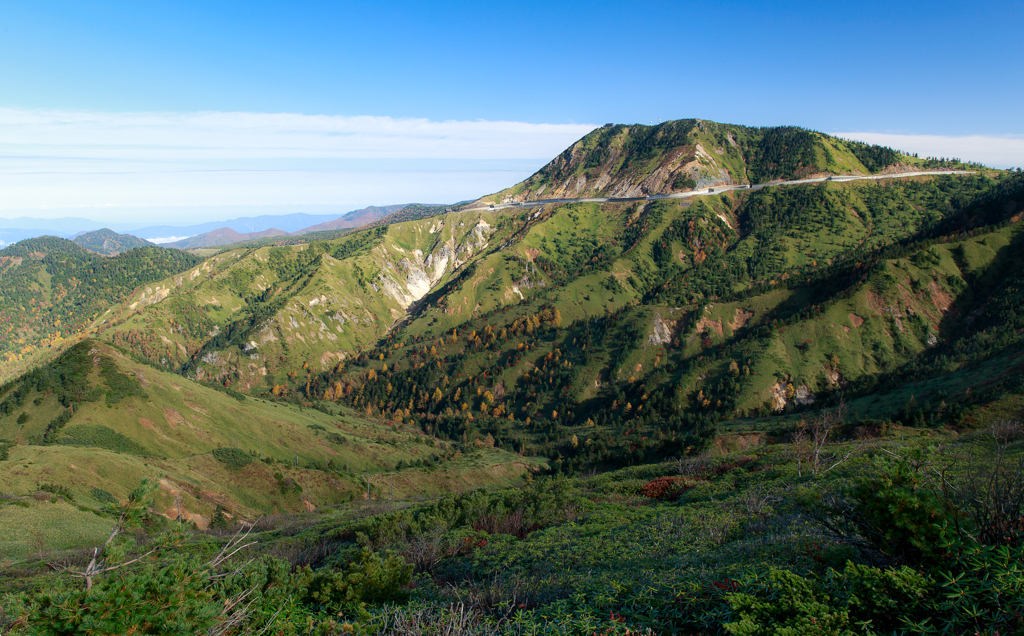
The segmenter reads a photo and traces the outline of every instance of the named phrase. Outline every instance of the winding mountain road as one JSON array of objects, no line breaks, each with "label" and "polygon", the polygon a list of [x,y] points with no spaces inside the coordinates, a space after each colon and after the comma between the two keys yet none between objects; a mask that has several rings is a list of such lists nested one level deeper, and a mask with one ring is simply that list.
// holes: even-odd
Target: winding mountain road
[{"label": "winding mountain road", "polygon": [[708,196],[734,190],[758,190],[768,187],[817,183],[828,181],[841,182],[860,180],[877,180],[940,175],[959,175],[974,174],[974,171],[952,170],[939,170],[935,171],[922,171],[890,174],[861,176],[857,175],[843,175],[786,181],[775,181],[751,186],[746,184],[716,186],[682,193],[660,194],[643,197],[606,197],[547,199],[510,203],[492,204],[464,209],[459,211],[496,210],[514,208],[537,207],[550,204],[558,204],[578,202],[627,202],[650,201],[666,199],[683,199],[698,196]]}]

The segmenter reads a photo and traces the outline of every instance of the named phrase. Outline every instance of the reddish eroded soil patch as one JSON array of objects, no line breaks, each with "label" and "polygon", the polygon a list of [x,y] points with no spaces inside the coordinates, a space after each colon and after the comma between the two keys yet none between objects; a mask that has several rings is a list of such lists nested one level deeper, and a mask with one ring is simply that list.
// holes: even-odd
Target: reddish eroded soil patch
[{"label": "reddish eroded soil patch", "polygon": [[151,431],[155,433],[160,437],[168,441],[175,441],[169,437],[161,431],[156,427],[153,421],[146,418],[139,418],[139,423],[146,429]]},{"label": "reddish eroded soil patch", "polygon": [[934,305],[941,313],[946,313],[953,304],[953,297],[946,292],[933,280],[929,285],[929,294]]},{"label": "reddish eroded soil patch", "polygon": [[696,325],[696,333],[702,333],[707,329],[721,336],[724,334],[721,319],[714,321],[704,316]]},{"label": "reddish eroded soil patch", "polygon": [[[187,506],[183,503],[180,508],[181,518],[186,521],[190,521],[195,522],[198,529],[203,530],[208,529],[209,519],[204,515],[190,511]],[[176,500],[180,495],[183,489],[188,494],[194,497],[195,493],[186,488],[182,488],[178,485],[165,478],[160,480],[159,485],[160,489],[168,494],[171,498]],[[162,514],[169,519],[176,519],[178,516],[179,509],[177,504],[173,503],[166,508]]]},{"label": "reddish eroded soil patch", "polygon": [[164,407],[165,417],[167,421],[171,426],[176,428],[178,424],[185,424],[186,422],[182,416],[175,410]]},{"label": "reddish eroded soil patch", "polygon": [[855,328],[860,326],[864,324],[865,320],[861,317],[854,313],[849,313],[849,319]]},{"label": "reddish eroded soil patch", "polygon": [[[753,432],[749,433],[724,434],[716,437],[712,445],[715,452],[724,455],[736,452],[741,452],[764,445],[768,438],[767,434],[760,432]],[[752,458],[740,458],[739,462],[744,466],[752,460]]]},{"label": "reddish eroded soil patch", "polygon": [[525,248],[525,256],[529,262],[533,262],[536,257],[540,255],[540,250],[535,248]]},{"label": "reddish eroded soil patch", "polygon": [[192,410],[204,415],[208,414],[206,410],[192,403],[185,401],[184,404]]},{"label": "reddish eroded soil patch", "polygon": [[869,306],[873,310],[880,315],[884,314],[889,307],[879,295],[871,291],[867,291],[866,293]]},{"label": "reddish eroded soil patch", "polygon": [[753,317],[755,313],[746,311],[741,308],[736,308],[734,317],[728,324],[734,332],[741,328],[745,327]]},{"label": "reddish eroded soil patch", "polygon": [[492,267],[488,268],[487,272],[476,277],[471,281],[472,288],[474,292],[478,284],[494,273],[495,269]]}]

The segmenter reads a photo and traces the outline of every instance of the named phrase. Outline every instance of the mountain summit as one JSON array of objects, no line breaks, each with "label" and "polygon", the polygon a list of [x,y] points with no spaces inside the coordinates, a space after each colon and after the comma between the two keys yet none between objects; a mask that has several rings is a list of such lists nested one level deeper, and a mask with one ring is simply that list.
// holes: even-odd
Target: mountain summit
[{"label": "mountain summit", "polygon": [[632,197],[681,192],[718,185],[753,184],[831,174],[871,174],[910,159],[891,149],[849,141],[797,127],[757,128],[692,119],[667,121],[656,126],[630,125],[607,125],[590,133],[568,148],[531,177],[517,185],[481,199],[479,203],[507,203],[546,199],[593,197]]}]

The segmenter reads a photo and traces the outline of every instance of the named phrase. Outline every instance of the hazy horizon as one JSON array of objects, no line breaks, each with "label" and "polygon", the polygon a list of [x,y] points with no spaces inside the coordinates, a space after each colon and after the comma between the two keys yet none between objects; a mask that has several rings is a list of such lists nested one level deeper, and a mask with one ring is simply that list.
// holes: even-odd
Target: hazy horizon
[{"label": "hazy horizon", "polygon": [[[1024,87],[1009,71],[1024,62],[1013,28],[1024,15],[1024,6],[913,2],[849,7],[795,1],[782,3],[610,2],[581,9],[576,3],[520,3],[509,5],[338,4],[334,3],[238,5],[141,4],[110,9],[101,2],[76,5],[40,0],[5,7],[0,76],[0,219],[80,217],[108,225],[184,225],[308,206],[332,206],[343,210],[413,201],[453,202],[491,194],[526,178],[596,126],[694,118],[751,126],[793,125],[929,156],[955,157],[998,168],[1024,166],[1024,121],[1019,116]],[[667,25],[686,25],[685,46],[664,37],[636,37],[619,46],[568,45],[570,35],[598,43],[626,33],[653,33]],[[907,51],[935,51],[936,41],[949,43],[938,58],[933,55],[891,56],[894,41]],[[781,42],[800,42],[791,57]]]}]

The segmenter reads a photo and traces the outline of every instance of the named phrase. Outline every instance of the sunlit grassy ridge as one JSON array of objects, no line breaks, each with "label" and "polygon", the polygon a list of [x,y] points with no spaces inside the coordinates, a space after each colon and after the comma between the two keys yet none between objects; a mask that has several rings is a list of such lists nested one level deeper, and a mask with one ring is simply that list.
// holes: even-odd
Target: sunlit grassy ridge
[{"label": "sunlit grassy ridge", "polygon": [[[204,527],[218,507],[248,519],[258,514],[301,510],[364,496],[369,478],[372,498],[381,496],[386,480],[380,476],[398,470],[393,479],[398,496],[429,495],[478,483],[507,483],[518,478],[533,462],[500,452],[476,456],[457,456],[448,444],[407,426],[361,417],[342,408],[325,412],[227,394],[132,360],[119,351],[96,341],[85,341],[45,368],[0,390],[0,439],[8,440],[7,461],[0,463],[0,492],[24,497],[48,482],[68,488],[77,500],[98,507],[104,502],[95,501],[95,488],[122,499],[143,476],[158,481],[157,511],[172,518],[181,513]],[[13,507],[10,514],[17,517],[22,509]]]},{"label": "sunlit grassy ridge", "polygon": [[933,167],[960,166],[960,162],[925,160],[888,148],[840,139],[821,133],[791,126],[756,128],[689,119],[664,122],[656,126],[630,125],[605,126],[590,133],[570,147],[528,179],[514,186],[480,199],[477,203],[501,203],[533,200],[598,196],[627,197],[681,192],[718,185],[763,183],[804,178],[812,175],[837,174],[865,175],[900,166]]}]

